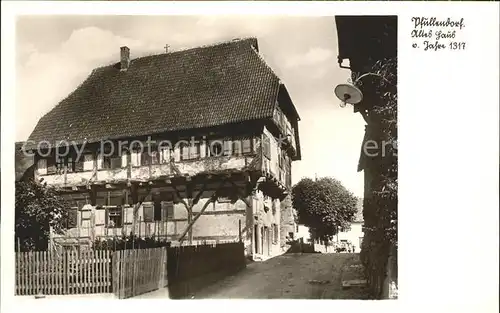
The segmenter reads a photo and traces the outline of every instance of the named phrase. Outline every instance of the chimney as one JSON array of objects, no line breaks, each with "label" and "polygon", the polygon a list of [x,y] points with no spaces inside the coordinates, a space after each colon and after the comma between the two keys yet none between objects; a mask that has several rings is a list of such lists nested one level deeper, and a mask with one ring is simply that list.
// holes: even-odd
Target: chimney
[{"label": "chimney", "polygon": [[120,69],[121,71],[125,71],[128,69],[130,62],[130,50],[128,47],[124,46],[120,48],[121,55],[120,60]]}]

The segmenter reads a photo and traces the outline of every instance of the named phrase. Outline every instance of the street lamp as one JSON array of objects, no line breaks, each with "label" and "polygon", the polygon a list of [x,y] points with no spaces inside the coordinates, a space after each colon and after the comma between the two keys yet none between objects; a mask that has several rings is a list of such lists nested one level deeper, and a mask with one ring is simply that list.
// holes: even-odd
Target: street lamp
[{"label": "street lamp", "polygon": [[380,78],[388,82],[390,82],[386,78],[379,74],[368,72],[358,77],[353,83],[353,85],[349,84],[340,84],[336,86],[334,91],[336,96],[342,101],[340,105],[343,109],[347,103],[354,105],[360,103],[363,99],[363,94],[361,90],[355,86],[362,78],[369,76],[375,76]]}]

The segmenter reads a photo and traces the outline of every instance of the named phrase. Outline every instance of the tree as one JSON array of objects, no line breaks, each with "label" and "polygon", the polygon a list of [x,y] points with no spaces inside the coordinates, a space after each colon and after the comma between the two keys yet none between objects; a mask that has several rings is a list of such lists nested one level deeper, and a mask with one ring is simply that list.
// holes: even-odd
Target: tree
[{"label": "tree", "polygon": [[329,240],[337,233],[340,228],[348,228],[354,219],[357,209],[357,198],[337,180],[333,178],[326,177],[317,180],[313,180],[309,178],[304,178],[295,185],[292,190],[293,205],[297,211],[299,223],[303,224],[309,228],[314,239]]},{"label": "tree", "polygon": [[26,181],[18,181],[15,185],[15,232],[16,248],[19,242],[21,251],[38,251],[47,249],[51,228],[56,233],[62,233],[69,220],[69,212],[70,206],[57,192],[53,187],[49,187],[45,184],[40,184],[31,179]]}]

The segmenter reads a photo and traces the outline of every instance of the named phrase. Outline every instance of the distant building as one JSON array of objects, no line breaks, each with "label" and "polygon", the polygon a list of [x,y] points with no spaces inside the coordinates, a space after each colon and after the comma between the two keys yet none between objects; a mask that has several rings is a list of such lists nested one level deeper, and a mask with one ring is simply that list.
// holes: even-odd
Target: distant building
[{"label": "distant building", "polygon": [[339,233],[335,236],[335,241],[339,244],[345,243],[350,245],[355,248],[355,252],[359,252],[361,248],[364,235],[363,228],[363,199],[359,197],[357,207],[357,212],[354,220],[351,224],[349,229],[341,229]]},{"label": "distant building", "polygon": [[303,239],[304,242],[308,242],[311,239],[310,236],[309,228],[307,226],[298,224],[297,227],[296,232],[297,230],[296,237],[298,239]]}]

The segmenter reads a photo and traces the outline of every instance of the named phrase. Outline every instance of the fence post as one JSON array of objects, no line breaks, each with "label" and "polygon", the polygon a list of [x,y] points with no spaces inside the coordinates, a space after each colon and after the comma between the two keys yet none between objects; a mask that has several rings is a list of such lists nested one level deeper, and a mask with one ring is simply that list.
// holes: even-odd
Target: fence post
[{"label": "fence post", "polygon": [[239,242],[242,242],[242,231],[241,220],[242,219],[238,220],[239,224]]}]

